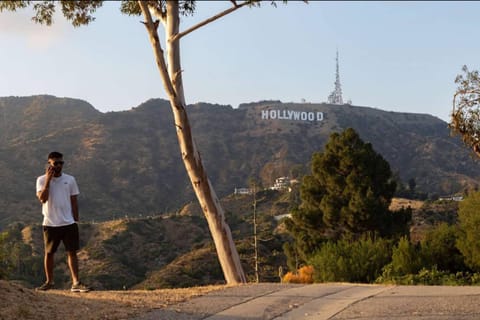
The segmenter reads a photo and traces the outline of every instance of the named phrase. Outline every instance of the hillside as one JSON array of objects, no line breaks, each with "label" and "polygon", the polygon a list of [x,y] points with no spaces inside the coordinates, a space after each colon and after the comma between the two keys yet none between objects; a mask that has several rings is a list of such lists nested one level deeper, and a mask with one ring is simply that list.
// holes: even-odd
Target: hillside
[{"label": "hillside", "polygon": [[[146,289],[171,288],[224,284],[224,279],[205,218],[201,215],[197,204],[189,204],[180,213],[163,216],[154,216],[138,218],[124,218],[98,223],[80,223],[81,249],[78,254],[80,263],[80,275],[83,280],[98,290]],[[276,191],[257,192],[257,230],[261,241],[258,246],[259,252],[260,281],[278,282],[278,267],[286,268],[285,258],[281,249],[287,235],[277,232],[278,223],[273,217],[287,213],[288,208],[285,204],[290,194]],[[43,243],[41,225],[37,223],[32,225],[14,224],[6,230],[7,236],[0,245],[0,257],[2,252],[8,252],[9,259],[4,261],[4,267],[11,274],[11,278],[21,281],[28,287],[39,285],[43,278]],[[252,211],[252,197],[248,195],[231,195],[221,200],[226,210],[226,217],[231,229],[248,279],[252,280],[254,276],[254,257]],[[65,289],[70,286],[70,277],[62,245],[56,258],[55,280],[56,288]]]},{"label": "hillside", "polygon": [[[112,290],[133,289],[146,290],[224,284],[224,279],[206,222],[197,203],[193,202],[183,207],[179,212],[168,215],[133,218],[124,218],[98,223],[80,223],[81,250],[79,254],[81,278],[98,290]],[[283,252],[283,244],[290,240],[282,227],[282,221],[275,218],[286,214],[295,199],[295,192],[290,193],[269,190],[257,192],[256,199],[257,228],[259,240],[258,252],[259,278],[261,282],[278,282],[279,267],[287,271],[286,258]],[[39,285],[43,278],[42,262],[43,258],[43,244],[41,227],[39,223],[31,225],[16,224],[8,228],[8,238],[4,239],[4,245],[0,248],[9,254],[9,260],[3,265],[10,271],[12,279],[16,279],[29,287]],[[251,282],[255,280],[253,234],[253,195],[231,195],[220,199],[225,210],[227,222],[231,228],[247,279]],[[434,224],[443,221],[453,224],[456,220],[457,202],[424,202],[401,199],[393,199],[391,210],[397,210],[403,207],[412,207],[413,217],[410,231],[412,240],[419,241]],[[55,282],[58,289],[69,288],[70,280],[62,245],[56,257]]]},{"label": "hillside", "polygon": [[[32,223],[41,221],[40,208],[35,196],[34,183],[37,176],[42,174],[46,155],[53,150],[64,152],[66,162],[64,171],[77,177],[81,192],[80,199],[82,221],[105,221],[123,217],[155,216],[178,210],[187,202],[195,199],[181,159],[169,104],[164,100],[150,100],[128,111],[101,113],[85,101],[49,96],[0,98],[0,194],[0,230],[12,222]],[[429,115],[388,112],[368,107],[283,103],[274,100],[241,105],[237,110],[227,106],[200,103],[187,106],[195,139],[216,192],[221,197],[229,194],[237,187],[245,187],[249,177],[257,177],[264,186],[270,186],[278,176],[306,173],[312,153],[321,151],[331,133],[351,126],[385,158],[404,183],[414,178],[418,190],[427,193],[432,197],[460,192],[476,184],[480,175],[480,168],[457,138],[450,137],[446,122]]]}]

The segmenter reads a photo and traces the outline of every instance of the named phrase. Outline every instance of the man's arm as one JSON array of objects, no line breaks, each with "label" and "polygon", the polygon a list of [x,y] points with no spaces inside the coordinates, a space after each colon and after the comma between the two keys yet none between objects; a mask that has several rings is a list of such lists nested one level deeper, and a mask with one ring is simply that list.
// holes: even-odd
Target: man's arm
[{"label": "man's arm", "polygon": [[48,202],[47,201],[49,197],[49,188],[50,182],[53,176],[54,172],[53,168],[52,167],[48,167],[46,170],[45,180],[43,188],[39,191],[37,193],[37,197],[40,201],[42,203]]},{"label": "man's arm", "polygon": [[79,220],[79,215],[78,204],[77,195],[74,195],[70,196],[72,211],[73,217],[76,222],[80,221]]},{"label": "man's arm", "polygon": [[48,187],[45,188],[41,190],[42,191],[37,192],[37,197],[41,203],[45,203],[48,199],[49,191]]}]

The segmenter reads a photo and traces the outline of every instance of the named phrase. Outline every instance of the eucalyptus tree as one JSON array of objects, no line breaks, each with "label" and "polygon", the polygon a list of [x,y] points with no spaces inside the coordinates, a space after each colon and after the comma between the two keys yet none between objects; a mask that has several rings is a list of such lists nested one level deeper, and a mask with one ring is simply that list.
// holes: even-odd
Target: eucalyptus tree
[{"label": "eucalyptus tree", "polygon": [[466,65],[462,67],[463,74],[458,75],[454,81],[459,85],[453,99],[453,110],[451,116],[451,121],[449,125],[454,134],[459,134],[467,147],[471,148],[474,153],[480,157],[480,76],[478,70],[470,71]]},{"label": "eucalyptus tree", "polygon": [[[194,140],[186,110],[186,103],[182,78],[180,46],[180,40],[187,35],[198,29],[223,17],[243,7],[260,6],[261,1],[229,1],[231,7],[185,30],[180,31],[180,16],[186,16],[195,14],[196,1],[173,1],[157,0],[155,1],[122,1],[120,10],[123,14],[143,16],[146,29],[153,51],[156,64],[173,113],[175,126],[182,159],[198,200],[207,220],[216,248],[220,264],[222,268],[226,282],[232,284],[246,282],[246,278],[228,225],[225,220],[223,209],[209,180],[197,147]],[[56,8],[60,9],[66,19],[76,27],[87,25],[95,20],[94,12],[103,5],[103,1],[96,0],[82,1],[64,1],[0,1],[0,10],[14,11],[31,6],[36,16],[31,19],[40,24],[51,25]],[[162,25],[165,37],[165,49],[160,42],[158,30]],[[274,1],[270,1],[271,5],[276,5]]]}]

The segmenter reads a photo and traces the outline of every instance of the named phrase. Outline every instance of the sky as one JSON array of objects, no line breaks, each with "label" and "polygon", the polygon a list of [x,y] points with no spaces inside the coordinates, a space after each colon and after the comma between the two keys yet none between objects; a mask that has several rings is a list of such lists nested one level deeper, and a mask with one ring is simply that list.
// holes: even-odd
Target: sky
[{"label": "sky", "polygon": [[[239,104],[263,100],[280,100],[284,102],[325,102],[334,88],[336,49],[339,53],[340,73],[344,101],[351,100],[353,105],[368,106],[388,111],[432,114],[448,123],[456,86],[454,81],[464,64],[471,70],[480,70],[480,20],[480,2],[443,1],[407,2],[317,1],[280,3],[275,7],[268,1],[259,8],[242,8],[189,34],[180,41],[184,87],[187,104],[202,102],[230,105],[236,108]],[[106,2],[95,14],[96,20],[88,26],[74,28],[59,13],[51,27],[36,24],[30,20],[32,11],[0,12],[0,97],[45,94],[85,100],[102,112],[128,110],[152,98],[166,98],[145,28],[140,22],[143,17],[132,17],[120,14],[118,2]],[[229,7],[230,1],[216,2],[198,1],[196,15],[182,18],[180,29],[185,29]]]}]

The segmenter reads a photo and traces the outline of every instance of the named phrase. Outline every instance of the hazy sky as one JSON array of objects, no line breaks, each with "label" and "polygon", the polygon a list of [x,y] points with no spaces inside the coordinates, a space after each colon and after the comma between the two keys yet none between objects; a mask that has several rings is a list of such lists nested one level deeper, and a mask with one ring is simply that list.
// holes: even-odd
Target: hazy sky
[{"label": "hazy sky", "polygon": [[[338,47],[340,58],[340,73],[344,100],[351,99],[354,105],[368,106],[391,111],[429,113],[447,121],[452,107],[452,98],[456,88],[454,80],[464,63],[471,69],[480,69],[480,2],[312,2],[307,3],[291,1],[286,5],[279,3],[276,9],[268,1],[259,8],[243,8],[186,36],[181,43],[183,76],[187,103],[206,102],[232,105],[236,107],[241,103],[271,99],[287,102],[324,102],[334,87],[335,75],[335,52]],[[21,96],[43,94],[84,99],[101,111],[128,110],[151,98],[166,98],[144,26],[139,22],[143,18],[124,16],[119,12],[119,3],[109,2],[97,11],[95,23],[75,29],[59,16],[52,27],[37,25],[30,21],[31,12],[24,10],[13,13],[0,12],[0,96]],[[230,2],[206,2],[198,1],[196,16],[182,18],[181,30],[230,6]]]}]

